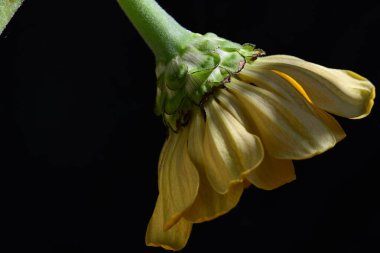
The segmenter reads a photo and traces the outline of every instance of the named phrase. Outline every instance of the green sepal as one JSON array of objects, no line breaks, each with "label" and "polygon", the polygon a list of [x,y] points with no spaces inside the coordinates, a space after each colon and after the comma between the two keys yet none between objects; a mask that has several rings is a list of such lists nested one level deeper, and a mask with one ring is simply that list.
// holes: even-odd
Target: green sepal
[{"label": "green sepal", "polygon": [[188,98],[184,98],[181,105],[182,105],[181,110],[176,112],[175,114],[171,114],[163,113],[163,116],[164,124],[170,128],[175,132],[182,126],[186,125],[191,116],[191,112],[190,108],[192,108],[193,104]]},{"label": "green sepal", "polygon": [[156,93],[155,106],[154,111],[157,116],[161,115],[164,112],[163,109],[165,105],[166,95],[166,91],[162,80],[164,79],[165,78],[160,78],[161,80],[158,80],[157,83]]},{"label": "green sepal", "polygon": [[181,57],[183,62],[185,62],[188,67],[188,72],[189,74],[204,70],[208,70],[217,67],[220,61],[220,58],[218,54],[210,52],[209,54],[203,54],[198,51],[193,50],[189,50]]},{"label": "green sepal", "polygon": [[178,110],[179,109],[182,102],[185,98],[186,97],[185,90],[181,89],[179,90],[174,90],[176,91],[171,90],[167,90],[167,93],[165,101],[165,105],[164,109],[165,113],[170,114],[175,114]]},{"label": "green sepal", "polygon": [[255,46],[254,44],[246,43],[244,44],[243,44],[241,48],[240,48],[238,52],[245,57],[249,57],[252,56],[252,52],[255,50]]},{"label": "green sepal", "polygon": [[238,52],[237,51],[233,52],[228,52],[221,50],[219,50],[219,53],[221,58],[221,62],[220,67],[225,69],[232,73],[236,73],[240,71],[245,62],[245,57]]},{"label": "green sepal", "polygon": [[216,87],[222,86],[227,82],[229,82],[232,75],[241,71],[247,61],[252,61],[262,54],[262,51],[255,49],[255,45],[249,44],[241,45],[219,37],[211,32],[204,35],[195,34],[192,40],[183,48],[179,54],[167,62],[157,62],[156,72],[157,78],[157,95],[155,112],[159,115],[163,115],[164,123],[175,131],[180,127],[187,123],[187,118],[191,113],[192,108],[196,106],[202,107],[203,98],[212,91]]},{"label": "green sepal", "polygon": [[172,90],[178,90],[182,88],[185,84],[188,71],[188,66],[180,61],[177,56],[167,65],[167,69],[165,72],[164,78],[164,82],[167,87]]}]

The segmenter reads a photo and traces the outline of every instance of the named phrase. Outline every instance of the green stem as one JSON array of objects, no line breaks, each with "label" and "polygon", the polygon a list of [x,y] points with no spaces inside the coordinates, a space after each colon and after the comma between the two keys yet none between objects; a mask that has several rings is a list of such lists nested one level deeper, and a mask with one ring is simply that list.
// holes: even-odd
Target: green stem
[{"label": "green stem", "polygon": [[153,0],[117,0],[119,4],[125,13],[143,38],[155,55],[157,60],[164,61],[168,61],[180,52],[185,43],[190,39],[193,33],[183,27],[179,24],[164,10]]}]

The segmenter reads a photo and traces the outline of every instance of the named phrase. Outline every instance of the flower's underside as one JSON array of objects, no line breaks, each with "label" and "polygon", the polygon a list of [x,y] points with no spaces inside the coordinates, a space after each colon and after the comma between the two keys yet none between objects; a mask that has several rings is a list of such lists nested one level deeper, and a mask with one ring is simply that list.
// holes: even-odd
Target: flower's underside
[{"label": "flower's underside", "polygon": [[[164,88],[165,81],[159,81],[158,96],[167,89],[166,97],[158,99],[159,110],[169,127],[169,136],[162,150],[159,165],[159,194],[154,212],[147,229],[146,240],[147,245],[164,247],[166,249],[179,250],[184,247],[190,235],[192,224],[211,220],[227,212],[236,206],[245,187],[250,184],[262,189],[271,190],[292,181],[296,178],[292,160],[309,158],[328,150],[345,137],[345,133],[339,124],[329,113],[354,119],[368,115],[372,107],[375,96],[375,88],[368,80],[350,71],[326,68],[291,56],[279,55],[260,57],[237,50],[244,60],[243,65],[238,57],[233,61],[238,65],[234,70],[222,67],[212,78],[228,69],[228,78],[222,75],[216,78],[220,81],[207,84],[201,93],[192,94],[189,90],[202,90],[202,86],[196,86],[188,81],[184,70],[181,78],[185,78],[180,88],[169,82],[169,88]],[[172,99],[177,95],[168,93],[176,90],[181,90],[180,100]],[[215,68],[209,71],[205,80],[209,80]],[[189,96],[192,103],[184,102]],[[178,109],[181,113],[175,114]]]}]

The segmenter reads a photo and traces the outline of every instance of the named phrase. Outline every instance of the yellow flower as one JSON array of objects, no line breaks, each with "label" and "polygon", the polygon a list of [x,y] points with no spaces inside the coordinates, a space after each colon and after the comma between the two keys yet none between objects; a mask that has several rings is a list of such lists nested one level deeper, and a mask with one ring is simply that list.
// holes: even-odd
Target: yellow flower
[{"label": "yellow flower", "polygon": [[290,182],[296,178],[292,160],[309,158],[328,150],[345,137],[345,133],[339,124],[329,113],[352,119],[364,117],[370,113],[375,97],[375,88],[367,79],[351,71],[331,69],[287,55],[278,55],[263,57],[264,52],[251,44],[241,45],[209,33],[202,35],[183,28],[153,0],[118,0],[122,8],[153,52],[156,58],[157,91],[155,108],[156,114],[161,116],[170,132],[161,152],[158,169],[158,185],[159,195],[146,234],[146,244],[172,250],[181,250],[187,243],[193,224],[208,221],[226,213],[236,206],[245,188],[252,184],[260,189],[271,190]]},{"label": "yellow flower", "polygon": [[159,246],[171,250],[180,250],[186,245],[193,224],[210,220],[226,213],[236,206],[245,187],[250,184],[262,189],[271,190],[292,181],[296,178],[292,161],[309,158],[328,150],[345,137],[345,133],[339,124],[329,113],[352,119],[362,118],[369,114],[374,102],[375,88],[367,79],[351,71],[327,68],[295,57],[285,55],[264,56],[247,62],[244,66],[230,76],[222,85],[216,86],[203,95],[201,103],[193,105],[186,115],[187,121],[176,129],[169,129],[169,136],[164,145],[160,156],[158,172],[159,182],[159,194],[155,208],[147,229],[146,242],[148,246]]}]

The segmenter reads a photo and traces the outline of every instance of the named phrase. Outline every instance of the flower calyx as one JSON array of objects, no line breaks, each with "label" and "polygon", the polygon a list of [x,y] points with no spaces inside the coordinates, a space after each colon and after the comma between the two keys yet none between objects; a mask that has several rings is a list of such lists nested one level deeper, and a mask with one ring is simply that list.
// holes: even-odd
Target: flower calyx
[{"label": "flower calyx", "polygon": [[177,131],[180,127],[186,125],[191,115],[191,109],[195,106],[202,106],[202,102],[205,96],[211,93],[216,87],[223,87],[224,84],[230,81],[231,76],[241,71],[246,63],[253,61],[265,54],[263,50],[257,49],[251,44],[245,44],[241,45],[219,37],[211,32],[204,35],[195,34],[193,39],[186,45],[180,53],[168,62],[157,62],[156,72],[157,78],[157,91],[155,109],[156,115],[162,115],[165,124],[170,127],[173,131]]}]

